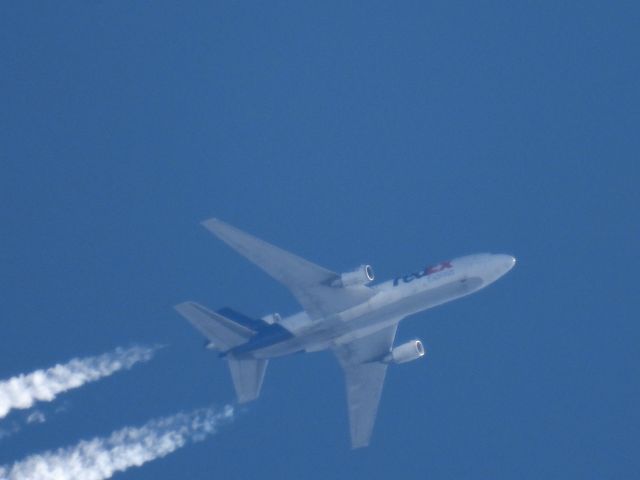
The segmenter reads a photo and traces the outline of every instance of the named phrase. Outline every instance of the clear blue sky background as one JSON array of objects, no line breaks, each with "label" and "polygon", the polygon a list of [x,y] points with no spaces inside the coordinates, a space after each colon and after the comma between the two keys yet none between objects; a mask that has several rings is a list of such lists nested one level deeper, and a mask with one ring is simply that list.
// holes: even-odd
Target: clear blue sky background
[{"label": "clear blue sky background", "polygon": [[341,271],[367,261],[382,279],[463,254],[485,251],[513,253],[518,265],[506,278],[478,294],[403,321],[397,339],[422,338],[429,352],[424,360],[390,368],[371,448],[350,452],[342,376],[334,357],[325,353],[276,360],[270,366],[261,398],[214,438],[117,477],[134,479],[289,478],[328,479],[637,478],[640,471],[638,253],[640,196],[638,192],[640,12],[636,2],[190,2],[5,2],[0,9],[0,216],[1,378],[134,342],[169,344],[155,361],[66,395],[44,409],[51,419],[0,442],[0,464],[184,409],[234,400],[226,365],[202,348],[202,339],[170,307],[189,298],[216,308],[228,305],[252,315],[294,312],[298,307],[287,291],[208,234],[198,222],[214,215],[329,268]]}]

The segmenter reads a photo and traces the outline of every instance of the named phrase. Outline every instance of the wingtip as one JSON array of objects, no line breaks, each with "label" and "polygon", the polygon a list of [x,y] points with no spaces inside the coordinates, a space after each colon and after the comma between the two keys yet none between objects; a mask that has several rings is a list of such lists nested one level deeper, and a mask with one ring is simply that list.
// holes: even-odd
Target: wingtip
[{"label": "wingtip", "polygon": [[193,301],[185,301],[180,303],[173,306],[173,309],[179,313],[182,313],[184,310],[193,306],[195,302]]},{"label": "wingtip", "polygon": [[174,304],[172,308],[178,312],[180,312],[181,307],[183,307],[187,302],[182,302],[180,303],[175,305]]},{"label": "wingtip", "polygon": [[215,225],[220,223],[220,220],[214,217],[212,217],[201,221],[200,224],[204,226],[204,227],[208,227],[210,225]]}]

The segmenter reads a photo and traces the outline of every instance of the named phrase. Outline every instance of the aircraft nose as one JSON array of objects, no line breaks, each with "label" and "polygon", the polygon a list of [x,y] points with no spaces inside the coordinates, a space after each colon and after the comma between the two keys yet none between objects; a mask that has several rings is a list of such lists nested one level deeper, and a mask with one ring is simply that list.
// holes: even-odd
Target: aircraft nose
[{"label": "aircraft nose", "polygon": [[501,270],[502,274],[504,274],[511,270],[515,266],[516,260],[514,256],[503,254],[495,255],[496,259],[496,263],[498,264],[498,268]]},{"label": "aircraft nose", "polygon": [[493,263],[496,274],[498,278],[505,274],[514,267],[516,263],[516,259],[510,255],[499,254],[497,255],[493,255]]}]

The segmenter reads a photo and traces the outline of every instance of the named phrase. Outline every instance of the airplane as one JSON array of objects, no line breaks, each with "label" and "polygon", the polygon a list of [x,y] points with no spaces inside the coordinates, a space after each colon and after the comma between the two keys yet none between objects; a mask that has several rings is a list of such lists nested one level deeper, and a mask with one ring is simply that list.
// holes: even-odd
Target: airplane
[{"label": "airplane", "polygon": [[422,341],[415,339],[394,347],[394,341],[399,322],[406,317],[476,292],[494,282],[514,267],[516,260],[511,255],[486,253],[466,256],[447,261],[374,285],[374,274],[371,265],[363,265],[344,273],[336,273],[252,236],[215,218],[201,222],[205,228],[289,289],[304,310],[287,317],[275,313],[259,318],[251,318],[227,307],[213,311],[191,300],[173,307],[207,338],[206,348],[216,351],[227,360],[239,404],[258,399],[269,359],[301,352],[333,351],[344,371],[345,377],[352,449],[369,446],[388,365],[416,360],[426,355]]}]

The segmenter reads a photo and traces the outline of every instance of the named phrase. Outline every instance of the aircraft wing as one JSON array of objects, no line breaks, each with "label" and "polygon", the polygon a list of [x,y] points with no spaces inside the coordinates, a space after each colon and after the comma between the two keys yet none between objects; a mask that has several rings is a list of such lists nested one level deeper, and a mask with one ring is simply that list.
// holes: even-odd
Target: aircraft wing
[{"label": "aircraft wing", "polygon": [[315,264],[248,234],[217,219],[213,218],[201,223],[208,230],[259,267],[272,277],[286,286],[302,306],[312,319],[325,317],[364,302],[373,296],[375,292],[368,287],[361,285],[343,287],[339,286],[332,286],[332,282],[339,278],[338,274]]},{"label": "aircraft wing", "polygon": [[368,445],[373,429],[382,391],[387,368],[387,364],[380,360],[391,351],[397,328],[397,322],[391,326],[370,335],[334,348],[334,352],[344,370],[345,374],[351,436],[352,448],[360,448]]}]

